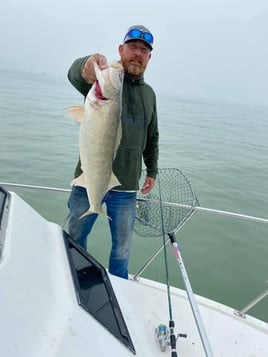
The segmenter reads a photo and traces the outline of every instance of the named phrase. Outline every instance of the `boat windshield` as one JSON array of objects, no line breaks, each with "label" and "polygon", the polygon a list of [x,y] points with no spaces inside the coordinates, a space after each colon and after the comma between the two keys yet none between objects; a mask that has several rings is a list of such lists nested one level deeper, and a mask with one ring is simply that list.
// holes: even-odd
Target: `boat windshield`
[{"label": "boat windshield", "polygon": [[71,270],[79,305],[80,305],[97,320],[131,351],[135,354],[135,349],[122,314],[114,292],[112,286],[105,268],[71,239],[65,231],[64,236],[68,257],[70,262]]},{"label": "boat windshield", "polygon": [[5,215],[5,209],[8,205],[8,199],[9,195],[7,191],[2,187],[0,185],[0,259],[1,259],[4,243],[5,231],[7,215]]}]

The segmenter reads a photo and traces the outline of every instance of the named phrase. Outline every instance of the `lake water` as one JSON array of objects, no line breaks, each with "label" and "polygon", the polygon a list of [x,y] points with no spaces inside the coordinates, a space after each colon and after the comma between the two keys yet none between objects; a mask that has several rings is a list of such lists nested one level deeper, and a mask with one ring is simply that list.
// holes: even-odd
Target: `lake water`
[{"label": "lake water", "polygon": [[[191,182],[202,207],[234,212],[268,219],[268,108],[246,104],[238,104],[207,102],[189,98],[169,97],[157,92],[160,135],[160,168],[170,167],[180,169]],[[69,105],[82,103],[83,99],[68,82],[66,78],[40,74],[0,71],[2,85],[0,89],[0,118],[1,122],[0,141],[0,181],[34,185],[68,188],[70,183],[78,156],[78,138],[79,126],[64,116],[63,108]],[[198,211],[182,228],[177,234],[177,239],[191,283],[194,292],[239,309],[243,307],[259,293],[265,289],[264,283],[268,278],[268,225],[264,223],[259,224],[233,218]],[[61,224],[67,214],[66,202],[69,194],[50,192],[37,192],[29,189],[13,188],[19,194],[46,218]],[[89,251],[106,266],[110,247],[110,237],[107,223],[105,218],[100,217],[89,239]],[[162,239],[158,237],[141,237],[135,234],[129,272],[135,273],[157,247],[161,245]],[[163,253],[145,271],[144,276],[164,281],[165,277]],[[170,247],[168,246],[169,275],[171,284],[179,287],[183,287],[178,266]],[[268,322],[268,297],[251,310],[251,314]]]}]

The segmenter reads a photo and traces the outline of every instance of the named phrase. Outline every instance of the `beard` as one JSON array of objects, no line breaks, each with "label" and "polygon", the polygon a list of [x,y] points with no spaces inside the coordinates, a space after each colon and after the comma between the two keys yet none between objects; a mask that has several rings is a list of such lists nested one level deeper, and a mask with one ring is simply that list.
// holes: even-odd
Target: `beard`
[{"label": "beard", "polygon": [[141,66],[139,66],[131,64],[127,66],[126,71],[130,76],[137,78],[142,77],[144,72],[144,68]]},{"label": "beard", "polygon": [[128,49],[127,45],[120,45],[119,47],[119,51],[121,60],[121,64],[123,65],[125,73],[129,75],[131,77],[135,79],[139,79],[139,78],[143,77],[145,71],[149,60],[151,57],[151,53],[149,52],[146,54],[141,54],[137,53],[134,51],[128,50]]}]

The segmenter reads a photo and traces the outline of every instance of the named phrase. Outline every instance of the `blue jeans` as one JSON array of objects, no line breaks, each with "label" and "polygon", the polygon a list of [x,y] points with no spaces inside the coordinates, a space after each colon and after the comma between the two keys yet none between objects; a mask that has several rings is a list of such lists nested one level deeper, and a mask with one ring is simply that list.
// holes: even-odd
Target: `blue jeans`
[{"label": "blue jeans", "polygon": [[[112,242],[112,246],[109,259],[109,272],[114,275],[127,279],[128,279],[128,263],[130,254],[136,210],[136,192],[113,191],[111,190],[106,193],[103,199],[103,203],[106,203],[110,229]],[[78,186],[72,186],[72,190],[68,201],[68,205],[70,213],[69,228],[69,234],[76,242],[86,250],[87,250],[87,237],[91,230],[99,214],[92,214],[79,219],[79,218],[89,207],[89,203],[86,190],[85,188]]]}]

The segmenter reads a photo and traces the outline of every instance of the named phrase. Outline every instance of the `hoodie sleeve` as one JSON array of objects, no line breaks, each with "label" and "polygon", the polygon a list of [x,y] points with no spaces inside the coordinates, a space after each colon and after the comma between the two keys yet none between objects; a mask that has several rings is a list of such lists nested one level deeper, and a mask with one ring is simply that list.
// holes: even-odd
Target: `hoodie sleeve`
[{"label": "hoodie sleeve", "polygon": [[86,56],[86,57],[76,59],[71,66],[68,72],[68,78],[72,85],[84,96],[86,96],[92,85],[86,82],[82,76],[82,70],[84,66],[85,63],[90,56]]},{"label": "hoodie sleeve", "polygon": [[150,124],[148,128],[146,146],[143,152],[143,158],[145,166],[146,166],[147,176],[154,178],[156,178],[158,172],[158,168],[159,146],[159,139],[158,122],[157,115],[156,104],[155,102],[154,110],[152,114],[152,119]]}]

